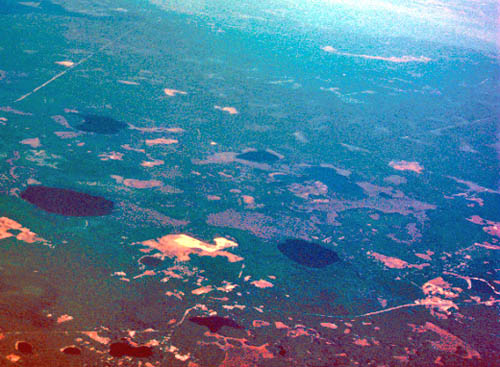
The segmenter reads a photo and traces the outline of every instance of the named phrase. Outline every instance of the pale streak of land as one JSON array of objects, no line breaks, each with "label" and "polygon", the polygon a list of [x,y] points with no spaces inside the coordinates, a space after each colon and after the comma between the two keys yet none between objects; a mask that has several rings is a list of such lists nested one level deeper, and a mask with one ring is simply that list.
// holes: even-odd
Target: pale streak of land
[{"label": "pale streak of land", "polygon": [[90,54],[66,69],[59,73],[54,76],[42,84],[38,86],[31,91],[20,97],[14,101],[14,103],[19,102],[30,96],[59,78],[63,76],[74,69],[78,66],[84,63],[90,59],[98,53],[106,49],[111,46],[116,42],[124,37],[133,31],[135,29],[132,29],[112,40],[102,46],[96,51]]}]

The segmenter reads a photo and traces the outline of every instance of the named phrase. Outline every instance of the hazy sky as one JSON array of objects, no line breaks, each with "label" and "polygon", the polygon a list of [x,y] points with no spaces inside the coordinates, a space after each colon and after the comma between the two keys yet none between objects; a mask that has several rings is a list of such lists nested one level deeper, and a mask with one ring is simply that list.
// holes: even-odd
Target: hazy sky
[{"label": "hazy sky", "polygon": [[292,27],[308,28],[312,30],[316,28],[336,30],[341,29],[384,37],[399,36],[430,40],[450,44],[491,50],[495,49],[498,41],[499,4],[498,0],[457,0],[453,1],[441,0],[259,0],[150,0],[166,9],[193,14],[204,14],[230,24],[237,23],[237,19],[251,20],[272,26],[280,24],[288,28]]}]

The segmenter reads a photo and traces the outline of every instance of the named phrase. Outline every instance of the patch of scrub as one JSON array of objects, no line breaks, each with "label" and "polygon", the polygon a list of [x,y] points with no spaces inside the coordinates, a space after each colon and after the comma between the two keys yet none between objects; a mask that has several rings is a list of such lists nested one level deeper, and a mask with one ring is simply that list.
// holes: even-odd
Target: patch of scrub
[{"label": "patch of scrub", "polygon": [[164,186],[162,182],[157,180],[150,180],[128,179],[124,179],[123,177],[116,175],[111,175],[111,176],[117,183],[121,183],[126,186],[128,187],[140,189],[146,189],[158,187]]},{"label": "patch of scrub", "polygon": [[233,115],[238,114],[238,110],[236,108],[227,106],[224,107],[216,105],[213,107],[217,110],[218,110],[229,113],[231,115]]},{"label": "patch of scrub", "polygon": [[155,139],[147,139],[146,141],[146,145],[150,146],[159,145],[164,145],[177,144],[178,142],[178,140],[176,139],[164,138],[159,138]]},{"label": "patch of scrub", "polygon": [[174,89],[170,89],[166,88],[163,91],[166,96],[173,97],[177,95],[178,94],[183,95],[187,95],[187,92],[179,90]]},{"label": "patch of scrub", "polygon": [[71,67],[74,66],[74,62],[73,62],[69,60],[66,60],[62,61],[56,61],[55,63],[59,65],[67,67]]},{"label": "patch of scrub", "polygon": [[40,139],[38,138],[26,138],[28,139],[21,140],[20,143],[22,144],[31,146],[33,148],[37,148],[41,146]]},{"label": "patch of scrub", "polygon": [[390,161],[389,166],[397,170],[402,171],[412,171],[419,174],[423,172],[423,167],[417,162],[410,162],[402,160],[400,161]]}]

